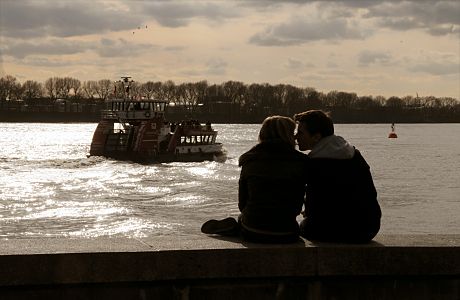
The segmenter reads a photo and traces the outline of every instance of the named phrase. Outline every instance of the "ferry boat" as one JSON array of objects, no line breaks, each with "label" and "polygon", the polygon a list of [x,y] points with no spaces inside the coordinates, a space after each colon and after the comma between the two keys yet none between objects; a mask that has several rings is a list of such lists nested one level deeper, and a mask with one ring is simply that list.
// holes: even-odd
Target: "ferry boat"
[{"label": "ferry boat", "polygon": [[122,77],[122,82],[124,89],[124,99],[112,99],[106,101],[106,109],[102,111],[102,115],[93,135],[89,156],[102,156],[122,160],[127,160],[144,163],[187,162],[218,161],[222,162],[226,160],[226,152],[221,143],[216,142],[218,132],[214,130],[210,123],[203,124],[196,120],[189,120],[176,123],[170,122],[165,119],[165,111],[168,105],[167,101],[157,100],[140,100],[130,99],[129,95],[130,83],[129,77]]}]

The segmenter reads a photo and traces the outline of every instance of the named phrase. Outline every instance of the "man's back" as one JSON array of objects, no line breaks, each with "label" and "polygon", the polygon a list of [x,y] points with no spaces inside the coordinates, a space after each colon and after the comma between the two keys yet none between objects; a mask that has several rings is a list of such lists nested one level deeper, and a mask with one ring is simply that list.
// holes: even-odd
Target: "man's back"
[{"label": "man's back", "polygon": [[303,227],[305,237],[312,240],[353,241],[364,241],[372,239],[378,231],[380,227],[381,210],[377,200],[377,194],[368,165],[358,150],[355,150],[354,156],[350,159],[316,158],[310,158],[308,168],[307,190],[305,210],[307,219]]}]

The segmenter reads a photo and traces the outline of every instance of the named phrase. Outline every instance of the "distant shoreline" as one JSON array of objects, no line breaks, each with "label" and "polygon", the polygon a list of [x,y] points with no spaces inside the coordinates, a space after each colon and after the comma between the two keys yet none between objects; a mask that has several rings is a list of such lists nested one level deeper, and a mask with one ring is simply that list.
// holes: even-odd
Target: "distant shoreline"
[{"label": "distant shoreline", "polygon": [[[0,111],[0,123],[98,123],[100,120],[100,113],[62,112],[31,112],[9,111]],[[409,116],[405,118],[401,116],[397,117],[389,115],[370,116],[366,114],[361,115],[357,114],[332,114],[335,123],[348,124],[376,124],[399,123],[460,123],[460,116],[454,116],[451,118],[438,118],[432,117],[426,118],[423,116]],[[201,122],[205,122],[209,121],[213,123],[224,124],[260,124],[266,116],[258,116],[251,118],[247,117],[243,118],[231,118],[227,115],[217,114],[197,114],[191,117],[178,113],[167,114],[167,121],[176,122],[188,119],[195,119]]]}]

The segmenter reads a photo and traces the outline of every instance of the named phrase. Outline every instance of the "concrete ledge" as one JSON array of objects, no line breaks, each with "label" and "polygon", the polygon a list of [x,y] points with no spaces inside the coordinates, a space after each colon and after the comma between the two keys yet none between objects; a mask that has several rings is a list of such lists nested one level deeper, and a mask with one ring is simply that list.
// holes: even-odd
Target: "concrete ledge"
[{"label": "concrete ledge", "polygon": [[[388,295],[395,296],[395,282],[402,289],[398,295],[409,295],[421,299],[460,299],[460,235],[383,235],[376,238],[375,242],[364,245],[347,245],[323,243],[315,244],[305,241],[290,245],[269,245],[245,243],[235,239],[221,239],[204,236],[189,241],[178,237],[134,239],[123,238],[0,240],[0,299],[30,299],[31,291],[38,295],[45,293],[47,298],[61,298],[63,291],[78,298],[106,297],[122,299],[126,297],[137,299],[160,298],[173,299],[207,299],[222,298],[223,291],[230,295],[246,290],[238,299],[262,298],[275,299],[281,295],[312,299],[329,299],[332,291],[342,291],[343,296],[350,294],[350,299],[356,299],[358,290],[370,292],[387,287],[394,291]],[[380,291],[382,298],[371,296],[375,299],[392,299]],[[111,294],[121,288],[124,292]]]}]

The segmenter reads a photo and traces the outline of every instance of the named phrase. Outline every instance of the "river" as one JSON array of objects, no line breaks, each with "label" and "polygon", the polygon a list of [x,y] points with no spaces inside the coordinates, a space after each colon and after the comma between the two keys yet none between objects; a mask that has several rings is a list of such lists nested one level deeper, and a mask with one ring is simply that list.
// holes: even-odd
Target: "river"
[{"label": "river", "polygon": [[[137,237],[179,235],[185,238],[200,235],[200,225],[209,218],[220,218],[238,215],[237,202],[237,187],[239,175],[238,157],[256,143],[260,125],[222,124],[213,125],[219,131],[218,140],[223,143],[228,153],[228,160],[224,163],[213,162],[146,165],[87,156],[96,123],[3,123],[0,135],[0,238],[16,239],[50,237],[85,237],[114,236]],[[381,233],[416,234],[460,234],[460,124],[396,124],[397,139],[388,139],[389,124],[336,124],[336,134],[343,136],[359,149],[370,165],[383,213]]]}]

